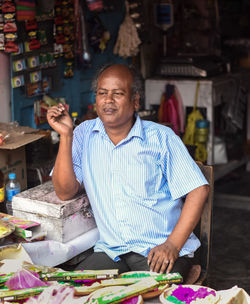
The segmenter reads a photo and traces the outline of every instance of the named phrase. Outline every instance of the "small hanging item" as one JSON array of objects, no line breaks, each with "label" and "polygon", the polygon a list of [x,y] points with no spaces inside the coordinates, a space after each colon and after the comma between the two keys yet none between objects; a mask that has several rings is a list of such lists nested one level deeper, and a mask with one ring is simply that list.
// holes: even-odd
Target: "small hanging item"
[{"label": "small hanging item", "polygon": [[73,73],[72,62],[67,62],[64,72],[64,77],[67,78],[72,78],[74,74]]},{"label": "small hanging item", "polygon": [[172,128],[174,132],[178,135],[183,132],[184,126],[184,120],[182,106],[183,108],[182,100],[176,86],[167,83],[166,87],[165,92],[162,94],[160,106],[158,112],[158,121],[163,124],[167,123]]},{"label": "small hanging item", "polygon": [[88,38],[86,25],[85,14],[83,7],[80,4],[80,12],[79,10],[80,15],[80,19],[81,29],[80,27],[81,34],[82,52],[82,61],[86,66],[90,65],[92,59],[91,58],[91,54],[89,48]]},{"label": "small hanging item", "polygon": [[29,33],[28,31],[29,43],[28,41],[29,47],[29,49],[32,50],[39,49],[41,47],[41,43],[40,42],[37,38],[37,31],[30,31]]},{"label": "small hanging item", "polygon": [[93,48],[96,53],[101,51],[102,52],[106,49],[108,41],[110,40],[110,34],[105,27],[98,15],[97,14],[91,19],[90,24],[90,26],[91,30],[89,34],[89,40],[90,44]]},{"label": "small hanging item", "polygon": [[136,27],[129,13],[129,5],[127,1],[125,2],[126,6],[126,15],[124,20],[120,27],[117,40],[114,48],[113,52],[124,58],[125,58],[138,55],[139,50],[139,46],[141,43]]},{"label": "small hanging item", "polygon": [[87,4],[88,7],[90,11],[101,11],[103,8],[103,1],[101,0],[86,0]]},{"label": "small hanging item", "polygon": [[191,145],[191,146],[195,145],[195,131],[196,125],[195,125],[197,120],[201,120],[204,119],[202,115],[198,109],[197,108],[198,96],[200,84],[198,80],[197,82],[196,89],[194,106],[192,111],[188,116],[188,120],[183,138],[183,141],[185,145]]}]

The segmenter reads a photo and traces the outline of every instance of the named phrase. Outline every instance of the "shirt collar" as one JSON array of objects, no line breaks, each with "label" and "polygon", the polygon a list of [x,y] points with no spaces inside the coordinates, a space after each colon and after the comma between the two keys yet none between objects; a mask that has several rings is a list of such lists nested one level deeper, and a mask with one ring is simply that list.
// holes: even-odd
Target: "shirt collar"
[{"label": "shirt collar", "polygon": [[100,132],[100,133],[105,135],[106,133],[104,126],[102,122],[98,116],[96,119],[96,121],[92,131],[96,131]]},{"label": "shirt collar", "polygon": [[138,137],[142,139],[143,141],[144,137],[144,132],[141,119],[140,118],[138,114],[137,113],[135,114],[136,120],[126,139],[128,140],[129,139],[133,137]]},{"label": "shirt collar", "polygon": [[[138,114],[137,113],[135,114],[136,120],[133,126],[125,140],[128,140],[133,137],[138,137],[142,139],[143,140],[145,136],[142,124],[142,122]],[[93,127],[93,131],[97,131],[104,135],[108,136],[106,132],[103,124],[99,117],[97,117],[96,120],[95,126]]]}]

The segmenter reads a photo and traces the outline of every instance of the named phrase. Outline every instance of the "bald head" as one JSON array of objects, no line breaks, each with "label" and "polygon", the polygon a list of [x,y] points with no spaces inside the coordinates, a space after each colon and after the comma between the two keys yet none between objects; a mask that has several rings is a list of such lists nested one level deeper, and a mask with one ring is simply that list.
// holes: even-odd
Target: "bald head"
[{"label": "bald head", "polygon": [[143,83],[142,79],[140,75],[133,66],[129,66],[125,64],[107,64],[105,65],[99,69],[93,80],[92,85],[92,89],[95,93],[96,92],[98,84],[98,79],[102,76],[108,71],[114,73],[118,74],[123,75],[125,76],[124,80],[125,79],[131,80],[131,92],[132,98],[137,94],[142,99],[144,92]]}]

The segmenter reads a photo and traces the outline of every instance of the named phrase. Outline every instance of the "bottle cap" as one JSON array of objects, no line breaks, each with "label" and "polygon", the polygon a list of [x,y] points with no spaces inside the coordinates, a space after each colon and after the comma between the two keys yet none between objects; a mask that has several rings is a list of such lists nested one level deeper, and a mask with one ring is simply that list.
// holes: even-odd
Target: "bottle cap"
[{"label": "bottle cap", "polygon": [[14,173],[9,173],[9,179],[16,179],[16,174]]},{"label": "bottle cap", "polygon": [[196,123],[196,127],[199,128],[209,128],[209,121],[204,119],[205,120],[197,120]]},{"label": "bottle cap", "polygon": [[72,117],[77,117],[78,116],[78,112],[72,112],[71,116],[72,114]]}]

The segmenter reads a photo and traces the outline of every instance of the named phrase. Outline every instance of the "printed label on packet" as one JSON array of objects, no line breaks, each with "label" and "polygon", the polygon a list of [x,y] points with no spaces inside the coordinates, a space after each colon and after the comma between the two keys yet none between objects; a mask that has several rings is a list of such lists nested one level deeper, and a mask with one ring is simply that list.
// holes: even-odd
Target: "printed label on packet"
[{"label": "printed label on packet", "polygon": [[131,272],[131,275],[129,272],[125,274],[121,274],[120,278],[137,278],[141,279],[146,277],[150,277],[155,279],[158,282],[162,284],[165,283],[175,283],[182,282],[183,280],[182,275],[181,277],[180,273],[174,273],[160,274],[156,274],[148,272],[138,273]]},{"label": "printed label on packet", "polygon": [[112,269],[110,270],[93,270],[73,271],[57,272],[41,274],[40,276],[42,280],[49,281],[53,280],[60,281],[72,281],[77,280],[92,279],[109,278],[113,278],[117,276],[118,276],[118,270],[116,269]]},{"label": "printed label on packet", "polygon": [[37,287],[24,289],[16,290],[4,290],[4,289],[0,291],[0,301],[17,300],[25,299],[31,297],[29,296],[34,296],[39,294],[49,286],[43,286],[41,287]]}]

